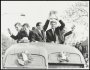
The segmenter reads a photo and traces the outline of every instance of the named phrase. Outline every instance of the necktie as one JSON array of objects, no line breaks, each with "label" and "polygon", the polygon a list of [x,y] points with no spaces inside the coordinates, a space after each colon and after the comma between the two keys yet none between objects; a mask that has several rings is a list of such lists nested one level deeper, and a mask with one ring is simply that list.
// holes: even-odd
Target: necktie
[{"label": "necktie", "polygon": [[43,34],[41,30],[40,29],[39,34],[42,38],[43,40]]},{"label": "necktie", "polygon": [[40,29],[39,32],[41,36],[42,34],[41,30]]},{"label": "necktie", "polygon": [[55,34],[55,29],[52,29],[53,35]]},{"label": "necktie", "polygon": [[55,29],[52,29],[53,37],[54,37],[54,41],[55,43],[56,39]]}]

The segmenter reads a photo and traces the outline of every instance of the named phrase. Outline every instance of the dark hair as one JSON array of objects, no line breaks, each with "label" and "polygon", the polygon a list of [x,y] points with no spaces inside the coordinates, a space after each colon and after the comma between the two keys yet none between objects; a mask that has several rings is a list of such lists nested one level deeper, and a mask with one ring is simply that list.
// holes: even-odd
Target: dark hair
[{"label": "dark hair", "polygon": [[39,22],[35,25],[37,26],[40,26],[41,22]]},{"label": "dark hair", "polygon": [[32,30],[35,30],[35,27],[32,27]]},{"label": "dark hair", "polygon": [[17,24],[16,22],[14,26],[16,27],[16,25],[22,26],[21,25],[21,23],[17,22]]},{"label": "dark hair", "polygon": [[30,27],[28,23],[24,23],[23,26]]}]

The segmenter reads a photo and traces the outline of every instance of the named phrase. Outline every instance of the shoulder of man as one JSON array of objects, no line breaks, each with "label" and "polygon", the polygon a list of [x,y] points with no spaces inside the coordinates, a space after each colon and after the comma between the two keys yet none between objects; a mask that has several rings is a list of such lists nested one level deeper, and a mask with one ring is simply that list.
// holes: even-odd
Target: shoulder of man
[{"label": "shoulder of man", "polygon": [[38,30],[36,29],[34,30],[33,30],[30,32],[35,34],[38,33]]},{"label": "shoulder of man", "polygon": [[52,30],[50,29],[45,32],[47,33],[51,31]]}]

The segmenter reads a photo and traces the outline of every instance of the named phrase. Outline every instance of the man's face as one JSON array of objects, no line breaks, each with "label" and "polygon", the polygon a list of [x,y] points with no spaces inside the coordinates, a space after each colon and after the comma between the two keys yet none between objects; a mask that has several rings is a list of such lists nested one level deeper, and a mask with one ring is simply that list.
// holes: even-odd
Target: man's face
[{"label": "man's face", "polygon": [[52,29],[56,28],[57,23],[55,22],[51,22],[51,27]]},{"label": "man's face", "polygon": [[23,29],[26,30],[27,30],[27,26],[23,26]]},{"label": "man's face", "polygon": [[16,25],[15,27],[17,31],[20,31],[22,27],[20,25]]},{"label": "man's face", "polygon": [[41,24],[38,24],[40,25],[36,27],[40,30],[44,29],[43,28],[42,22]]},{"label": "man's face", "polygon": [[29,27],[25,26],[23,26],[23,30],[28,31],[29,29]]}]

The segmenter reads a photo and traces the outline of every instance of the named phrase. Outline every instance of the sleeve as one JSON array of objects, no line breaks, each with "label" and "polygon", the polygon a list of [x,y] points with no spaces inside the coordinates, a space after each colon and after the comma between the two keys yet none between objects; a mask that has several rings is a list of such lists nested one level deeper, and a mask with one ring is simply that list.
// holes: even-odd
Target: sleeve
[{"label": "sleeve", "polygon": [[62,25],[58,28],[60,28],[61,31],[65,26],[65,23],[61,20],[59,20],[59,23]]},{"label": "sleeve", "polygon": [[18,38],[18,35],[14,36],[14,35],[9,36],[15,40],[19,39]]},{"label": "sleeve", "polygon": [[43,25],[43,29],[45,32],[48,27],[49,21],[51,20],[46,20],[44,27]]},{"label": "sleeve", "polygon": [[64,37],[68,36],[68,35],[72,34],[72,31],[68,31],[70,32],[65,33]]},{"label": "sleeve", "polygon": [[28,37],[30,41],[31,42],[35,42],[36,40],[35,41],[36,36],[34,32],[32,31],[29,35],[29,37]]}]

